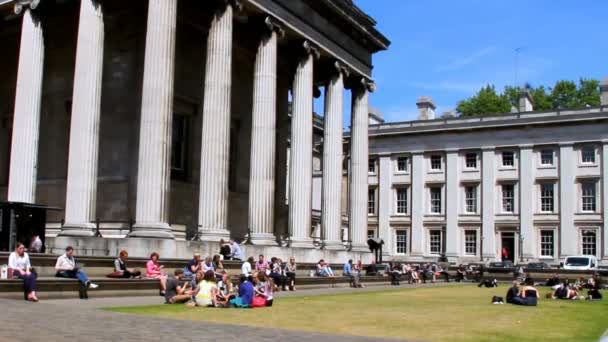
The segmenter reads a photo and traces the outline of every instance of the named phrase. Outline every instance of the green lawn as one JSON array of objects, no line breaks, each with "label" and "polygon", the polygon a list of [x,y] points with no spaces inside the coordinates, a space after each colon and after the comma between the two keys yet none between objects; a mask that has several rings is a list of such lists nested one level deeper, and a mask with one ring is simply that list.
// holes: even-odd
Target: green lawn
[{"label": "green lawn", "polygon": [[[504,296],[508,287],[504,286],[494,289],[481,289],[471,285],[443,287],[407,289],[388,291],[306,297],[277,298],[272,308],[239,309],[189,308],[182,305],[163,305],[139,307],[111,308],[107,310],[126,313],[151,315],[169,318],[313,331],[339,334],[437,341],[597,341],[608,327],[608,300],[596,301],[570,301],[541,299],[538,307],[525,307],[510,305],[494,305],[490,304],[492,295]],[[548,290],[540,289],[543,296]],[[604,298],[608,295],[604,290]]]}]

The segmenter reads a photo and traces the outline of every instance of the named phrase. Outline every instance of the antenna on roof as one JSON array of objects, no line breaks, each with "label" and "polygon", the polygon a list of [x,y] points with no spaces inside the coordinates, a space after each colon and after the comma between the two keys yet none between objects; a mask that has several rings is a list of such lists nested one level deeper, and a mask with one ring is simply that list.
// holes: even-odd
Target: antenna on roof
[{"label": "antenna on roof", "polygon": [[518,75],[519,61],[519,56],[520,52],[526,47],[518,47],[514,49],[515,55],[515,71],[514,69],[515,77],[515,84],[514,84],[517,88],[519,85]]}]

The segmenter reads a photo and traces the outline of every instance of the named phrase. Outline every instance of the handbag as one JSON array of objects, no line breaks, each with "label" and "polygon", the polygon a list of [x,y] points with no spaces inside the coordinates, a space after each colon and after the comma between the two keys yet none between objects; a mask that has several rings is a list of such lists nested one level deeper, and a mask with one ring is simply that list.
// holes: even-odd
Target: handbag
[{"label": "handbag", "polygon": [[265,307],[267,302],[266,298],[265,298],[261,296],[256,296],[255,298],[254,296],[252,303],[252,307]]}]

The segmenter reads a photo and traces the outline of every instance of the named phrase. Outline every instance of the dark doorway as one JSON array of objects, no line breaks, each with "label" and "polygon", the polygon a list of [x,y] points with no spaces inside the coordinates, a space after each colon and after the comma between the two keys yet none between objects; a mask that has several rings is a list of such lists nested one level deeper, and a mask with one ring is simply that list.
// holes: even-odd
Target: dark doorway
[{"label": "dark doorway", "polygon": [[[501,253],[503,260],[509,260],[513,262],[515,262],[515,233],[511,232],[503,232],[501,235],[501,244],[502,248]],[[506,248],[506,257],[504,256],[505,252],[504,251]]]}]

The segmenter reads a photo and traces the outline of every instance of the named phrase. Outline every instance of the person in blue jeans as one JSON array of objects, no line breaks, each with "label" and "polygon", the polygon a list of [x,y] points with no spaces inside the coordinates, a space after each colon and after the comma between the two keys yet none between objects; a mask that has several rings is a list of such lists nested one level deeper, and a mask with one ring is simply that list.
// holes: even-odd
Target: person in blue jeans
[{"label": "person in blue jeans", "polygon": [[98,285],[91,283],[88,277],[84,271],[76,266],[76,263],[73,254],[73,247],[69,246],[65,248],[65,254],[61,255],[57,260],[55,267],[57,277],[78,279],[81,285],[79,292],[80,296],[80,299],[88,299],[88,294],[87,289],[94,289],[98,287]]},{"label": "person in blue jeans", "polygon": [[238,297],[234,298],[235,299],[230,300],[230,304],[235,307],[240,308],[250,308],[252,304],[254,295],[254,289],[251,279],[241,274],[240,281],[238,292]]}]

